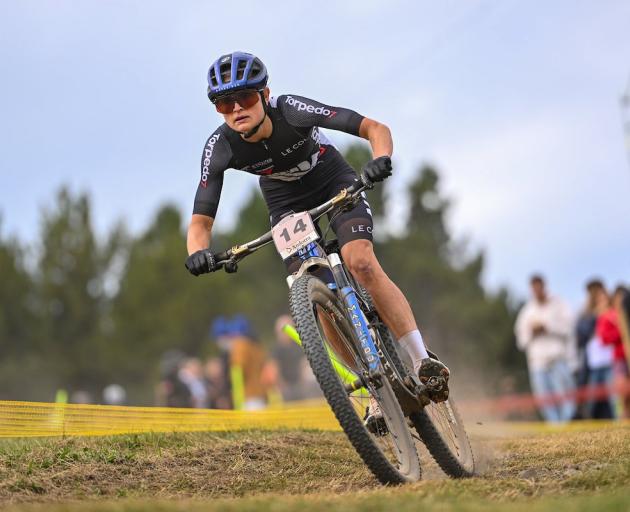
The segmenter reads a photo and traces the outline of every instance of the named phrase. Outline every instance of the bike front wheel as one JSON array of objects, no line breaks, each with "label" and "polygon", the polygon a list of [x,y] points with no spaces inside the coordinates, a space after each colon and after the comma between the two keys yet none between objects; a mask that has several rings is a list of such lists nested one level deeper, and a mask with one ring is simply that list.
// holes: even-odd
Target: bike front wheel
[{"label": "bike front wheel", "polygon": [[[290,307],[306,356],[324,395],[346,435],[364,462],[382,484],[398,484],[420,480],[421,474],[420,463],[406,419],[386,378],[382,377],[380,385],[366,384],[368,389],[362,388],[351,392],[348,385],[358,380],[359,376],[365,374],[366,367],[353,340],[351,326],[344,314],[344,308],[334,293],[319,278],[306,274],[297,279],[292,285],[290,293]],[[364,424],[364,417],[371,398],[377,402],[382,414],[385,427],[372,433]]]}]

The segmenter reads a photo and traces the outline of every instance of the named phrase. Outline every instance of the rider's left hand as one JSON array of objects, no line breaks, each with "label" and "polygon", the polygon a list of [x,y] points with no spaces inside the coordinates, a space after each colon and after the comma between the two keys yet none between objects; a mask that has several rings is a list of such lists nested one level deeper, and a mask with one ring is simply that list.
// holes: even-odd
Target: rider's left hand
[{"label": "rider's left hand", "polygon": [[392,169],[391,158],[388,156],[381,156],[367,163],[363,168],[363,172],[372,183],[383,181],[383,180],[392,175]]}]

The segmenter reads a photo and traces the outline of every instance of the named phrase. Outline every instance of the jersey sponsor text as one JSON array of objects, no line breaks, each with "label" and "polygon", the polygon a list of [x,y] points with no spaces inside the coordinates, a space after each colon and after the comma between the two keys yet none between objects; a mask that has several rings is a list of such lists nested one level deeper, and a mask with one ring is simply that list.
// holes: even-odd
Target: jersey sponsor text
[{"label": "jersey sponsor text", "polygon": [[204,157],[202,169],[201,184],[202,187],[206,188],[208,179],[209,172],[209,167],[215,144],[219,139],[221,134],[217,133],[210,138],[207,143],[204,149]]},{"label": "jersey sponsor text", "polygon": [[335,111],[333,111],[323,106],[317,107],[313,106],[301,101],[296,99],[289,95],[286,98],[285,102],[290,105],[297,108],[298,111],[304,111],[321,115],[330,118],[334,117],[338,113]]}]

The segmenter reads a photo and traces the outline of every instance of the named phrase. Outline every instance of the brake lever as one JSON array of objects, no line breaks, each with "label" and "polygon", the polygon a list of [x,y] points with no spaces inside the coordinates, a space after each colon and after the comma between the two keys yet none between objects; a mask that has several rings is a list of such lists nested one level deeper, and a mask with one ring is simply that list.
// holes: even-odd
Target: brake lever
[{"label": "brake lever", "polygon": [[236,260],[232,258],[224,262],[224,269],[226,273],[236,273],[238,269],[238,264]]},{"label": "brake lever", "polygon": [[345,203],[341,208],[341,210],[345,212],[350,211],[355,208],[361,199],[361,195],[359,193],[358,195],[354,196]]}]

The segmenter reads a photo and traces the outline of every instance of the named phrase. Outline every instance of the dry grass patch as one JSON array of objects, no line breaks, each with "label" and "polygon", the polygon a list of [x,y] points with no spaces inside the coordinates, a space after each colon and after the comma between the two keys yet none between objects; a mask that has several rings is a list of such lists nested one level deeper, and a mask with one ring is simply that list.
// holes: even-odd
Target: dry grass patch
[{"label": "dry grass patch", "polygon": [[[57,509],[50,506],[56,502],[81,502],[66,508],[71,511],[192,510],[314,510],[378,510],[373,504],[390,509],[407,510],[407,501],[417,507],[439,502],[444,510],[474,510],[477,503],[504,505],[510,502],[528,503],[542,497],[566,498],[577,495],[576,507],[590,506],[598,493],[618,493],[630,495],[630,426],[620,426],[599,431],[542,433],[511,438],[483,438],[476,441],[478,458],[486,459],[486,472],[472,479],[455,481],[439,475],[433,463],[426,473],[429,479],[408,486],[387,489],[379,486],[341,433],[319,432],[244,432],[229,434],[166,434],[89,438],[6,441],[0,442],[0,506],[33,502],[46,504],[46,510],[66,510],[61,503]],[[629,502],[621,500],[627,510]]]}]

